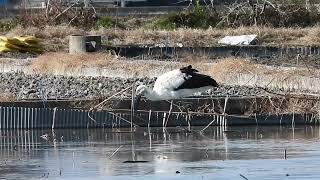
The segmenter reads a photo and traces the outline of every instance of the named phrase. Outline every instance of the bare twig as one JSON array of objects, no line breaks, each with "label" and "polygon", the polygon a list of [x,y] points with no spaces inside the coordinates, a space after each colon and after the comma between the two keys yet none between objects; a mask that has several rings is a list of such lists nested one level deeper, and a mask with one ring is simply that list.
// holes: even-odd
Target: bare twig
[{"label": "bare twig", "polygon": [[134,113],[135,109],[134,105],[135,91],[135,85],[133,82],[132,86],[132,90],[131,105],[131,127],[130,125],[131,129],[131,132],[133,132],[133,123],[135,114]]},{"label": "bare twig", "polygon": [[166,127],[172,112],[173,106],[173,100],[171,100],[170,107],[168,114],[167,119],[165,123],[165,127]]},{"label": "bare twig", "polygon": [[287,159],[287,149],[285,147],[284,152],[284,159]]},{"label": "bare twig", "polygon": [[243,179],[247,180],[249,179],[244,176],[245,175],[240,174],[240,175]]},{"label": "bare twig", "polygon": [[73,7],[80,2],[78,1],[80,0],[78,0],[71,5],[65,9],[63,11],[53,18],[53,21],[60,17],[62,15]]},{"label": "bare twig", "polygon": [[123,145],[119,146],[109,157],[110,160],[117,152],[118,152],[121,147],[123,147]]},{"label": "bare twig", "polygon": [[118,95],[119,94],[123,93],[124,92],[133,87],[133,85],[131,85],[126,88],[111,96],[95,106],[89,109],[88,113],[88,117],[94,122],[97,123],[95,119],[90,115],[94,109],[99,108],[97,107],[102,106],[108,101],[112,98]]},{"label": "bare twig", "polygon": [[199,131],[201,135],[212,123],[214,123],[215,122],[217,117],[215,116],[213,116],[213,119],[206,127]]}]

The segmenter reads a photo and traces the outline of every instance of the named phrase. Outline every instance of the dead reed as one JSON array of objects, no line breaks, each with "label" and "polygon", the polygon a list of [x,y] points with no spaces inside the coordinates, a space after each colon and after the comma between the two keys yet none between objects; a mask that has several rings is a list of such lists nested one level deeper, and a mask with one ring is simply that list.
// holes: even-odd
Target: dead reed
[{"label": "dead reed", "polygon": [[17,97],[12,93],[4,93],[6,92],[0,94],[0,102],[12,102],[17,100]]},{"label": "dead reed", "polygon": [[74,27],[59,25],[61,26],[29,27],[23,27],[19,26],[5,34],[6,36],[27,35],[33,35],[44,40],[45,47],[47,51],[66,51],[68,43],[68,36],[74,34],[97,34],[101,35],[107,39],[107,44],[118,45],[148,45],[152,46],[157,45],[180,46],[201,46],[208,47],[217,45],[219,40],[224,36],[233,35],[254,34],[258,34],[258,43],[262,45],[274,45],[278,46],[287,45],[320,45],[320,27],[318,26],[302,28],[277,28],[253,26],[249,27],[229,28],[221,29],[217,28],[199,29],[181,28],[172,31],[168,30],[156,30],[140,28],[138,29],[123,30],[119,29],[106,29],[92,30],[88,32],[82,29]]},{"label": "dead reed", "polygon": [[209,74],[217,80],[223,82],[228,75],[247,74],[272,77],[281,77],[285,80],[286,79],[301,77],[320,77],[320,72],[318,69],[301,67],[278,67],[256,64],[247,59],[239,58],[226,58],[213,60],[207,57],[197,57],[191,56],[181,61],[176,62],[174,61],[168,61],[160,63],[146,60],[132,60],[116,56],[109,53],[104,53],[82,54],[74,55],[66,53],[56,52],[58,53],[45,53],[32,62],[31,67],[32,70],[37,73],[56,74],[63,74],[66,72],[78,72],[85,68],[94,68],[98,70],[109,70],[115,72],[119,75],[122,73],[126,75],[126,77],[153,77],[167,71],[189,65],[189,64],[198,69],[203,73]]},{"label": "dead reed", "polygon": [[137,29],[131,30],[118,30],[114,31],[113,29],[101,29],[97,31],[93,31],[90,33],[96,33],[108,36],[109,40],[115,44],[139,44],[143,45],[154,44],[158,44],[162,43],[177,46],[180,44],[184,46],[208,46],[217,45],[218,42],[223,36],[250,34],[257,34],[258,38],[259,44],[266,45],[316,45],[320,43],[320,39],[318,35],[320,31],[320,27],[318,26],[302,28],[278,28],[253,26],[247,27],[243,27],[236,28],[222,28],[224,29],[216,28],[201,29],[181,28],[172,31],[164,30]]},{"label": "dead reed", "polygon": [[227,58],[225,59],[221,59],[212,65],[210,69],[206,72],[214,77],[219,81],[223,81],[222,82],[226,79],[227,75],[247,74],[272,77],[276,78],[280,76],[284,80],[292,79],[302,77],[320,77],[320,72],[317,68],[301,67],[279,67],[264,65],[256,64],[247,59],[237,58]]}]

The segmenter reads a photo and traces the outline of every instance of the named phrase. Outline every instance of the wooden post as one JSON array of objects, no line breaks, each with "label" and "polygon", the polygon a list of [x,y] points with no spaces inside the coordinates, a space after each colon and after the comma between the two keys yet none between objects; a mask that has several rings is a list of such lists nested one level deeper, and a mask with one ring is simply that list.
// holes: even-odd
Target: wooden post
[{"label": "wooden post", "polygon": [[88,52],[86,50],[86,36],[80,35],[71,35],[69,39],[69,53],[72,54],[80,53],[84,53]]}]

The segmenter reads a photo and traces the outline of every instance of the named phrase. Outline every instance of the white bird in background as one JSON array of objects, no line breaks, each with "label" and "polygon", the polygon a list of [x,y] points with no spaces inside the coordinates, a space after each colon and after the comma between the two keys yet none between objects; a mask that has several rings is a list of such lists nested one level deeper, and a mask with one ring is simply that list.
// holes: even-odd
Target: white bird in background
[{"label": "white bird in background", "polygon": [[212,78],[210,76],[198,73],[198,70],[195,69],[194,70],[190,64],[189,66],[167,72],[158,77],[154,85],[153,90],[144,85],[139,85],[136,90],[136,94],[137,96],[135,105],[139,105],[138,104],[142,95],[143,95],[148,99],[152,101],[164,100],[168,100],[179,99],[184,97],[193,96],[199,93],[204,92],[214,87],[219,87],[218,83]]}]

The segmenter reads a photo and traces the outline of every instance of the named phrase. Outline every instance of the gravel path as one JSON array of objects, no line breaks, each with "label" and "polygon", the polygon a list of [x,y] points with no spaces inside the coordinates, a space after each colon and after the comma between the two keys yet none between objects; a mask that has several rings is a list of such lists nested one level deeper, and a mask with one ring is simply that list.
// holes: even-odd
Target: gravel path
[{"label": "gravel path", "polygon": [[[151,86],[155,79],[143,78],[134,78],[128,79],[104,77],[73,77],[45,75],[27,75],[23,73],[2,73],[0,76],[0,92],[3,94],[9,94],[13,95],[19,99],[61,99],[68,98],[72,99],[83,98],[88,99],[100,97],[108,97],[130,86],[135,82],[139,81]],[[259,88],[253,88],[241,86],[223,86],[210,92],[210,93],[217,96],[234,95],[240,96],[257,95],[263,95],[267,93]],[[129,97],[131,94],[131,90],[126,91],[128,92],[118,96],[125,96]]]}]

